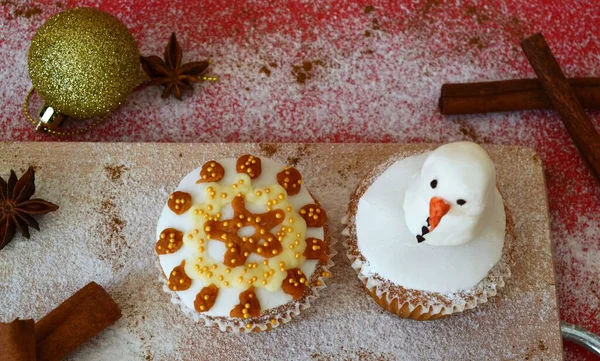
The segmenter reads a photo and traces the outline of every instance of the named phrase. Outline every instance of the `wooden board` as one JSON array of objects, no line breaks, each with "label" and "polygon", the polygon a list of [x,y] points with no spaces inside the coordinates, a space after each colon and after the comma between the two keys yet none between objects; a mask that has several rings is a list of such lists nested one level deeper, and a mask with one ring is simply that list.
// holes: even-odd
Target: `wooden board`
[{"label": "wooden board", "polygon": [[[350,266],[341,243],[341,218],[345,214],[348,200],[358,181],[376,165],[398,151],[409,156],[432,146],[413,144],[243,144],[0,143],[0,175],[6,176],[11,168],[21,173],[29,164],[36,167],[37,196],[59,204],[61,210],[40,218],[41,232],[33,231],[31,241],[18,236],[0,254],[0,321],[9,321],[16,317],[31,317],[38,319],[92,279],[105,286],[123,310],[123,319],[71,355],[72,360],[191,360],[249,359],[318,360],[358,359],[363,360],[468,360],[498,359],[503,360],[562,360],[562,355],[543,169],[539,158],[532,149],[513,147],[491,146],[487,148],[497,165],[499,186],[514,217],[518,248],[513,275],[500,295],[474,310],[439,321],[421,322],[400,319],[384,311],[367,295]],[[197,324],[182,313],[162,290],[153,247],[156,222],[166,199],[184,175],[210,158],[231,157],[247,152],[293,164],[302,172],[305,183],[328,211],[331,233],[338,253],[329,286],[313,306],[288,325],[266,333],[245,335],[226,334]]]}]

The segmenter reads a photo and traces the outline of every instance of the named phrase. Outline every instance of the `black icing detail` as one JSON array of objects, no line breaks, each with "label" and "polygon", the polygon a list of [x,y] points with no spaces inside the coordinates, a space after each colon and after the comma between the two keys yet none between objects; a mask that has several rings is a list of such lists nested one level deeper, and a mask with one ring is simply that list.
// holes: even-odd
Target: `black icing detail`
[{"label": "black icing detail", "polygon": [[466,202],[466,201],[462,199],[458,199],[457,202],[457,204],[461,206],[467,203]]},{"label": "black icing detail", "polygon": [[438,181],[434,179],[434,181],[433,179],[430,183],[431,188],[434,189],[438,186],[437,185]]},{"label": "black icing detail", "polygon": [[427,226],[422,226],[421,230],[421,234],[416,235],[417,242],[420,243],[421,243],[427,240],[423,237],[430,232],[429,227],[430,227],[429,218],[428,216],[427,221]]}]

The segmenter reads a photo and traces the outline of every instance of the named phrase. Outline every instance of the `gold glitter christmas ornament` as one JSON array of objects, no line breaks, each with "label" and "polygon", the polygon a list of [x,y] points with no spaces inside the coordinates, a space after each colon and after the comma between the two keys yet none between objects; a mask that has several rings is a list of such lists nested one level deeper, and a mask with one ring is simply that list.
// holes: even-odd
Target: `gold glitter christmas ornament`
[{"label": "gold glitter christmas ornament", "polygon": [[80,118],[89,118],[105,116],[121,105],[135,88],[146,79],[141,67],[139,51],[133,37],[124,24],[110,14],[91,8],[74,8],[60,13],[49,19],[37,32],[33,38],[29,52],[29,72],[34,88],[45,103],[40,113],[39,125],[51,129],[65,117]]}]

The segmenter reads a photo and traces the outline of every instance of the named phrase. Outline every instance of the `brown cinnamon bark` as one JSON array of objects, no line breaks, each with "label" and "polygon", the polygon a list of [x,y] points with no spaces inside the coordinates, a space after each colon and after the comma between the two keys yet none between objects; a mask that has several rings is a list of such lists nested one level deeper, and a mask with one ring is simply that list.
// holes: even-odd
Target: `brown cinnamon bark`
[{"label": "brown cinnamon bark", "polygon": [[595,177],[600,182],[600,137],[591,121],[587,116],[582,105],[578,100],[546,42],[542,34],[538,33],[522,41],[521,46],[526,56],[539,79],[542,86],[556,110],[560,115],[565,126],[573,141]]},{"label": "brown cinnamon bark", "polygon": [[35,335],[37,347],[37,361],[56,361],[61,360],[83,343],[90,339],[115,322],[121,317],[121,312],[118,306],[104,289],[96,283],[92,282],[73,295],[39,321],[36,325]]},{"label": "brown cinnamon bark", "polygon": [[18,320],[18,319],[10,323],[0,323],[0,361],[36,361],[35,332],[34,321],[30,319],[28,320]]},{"label": "brown cinnamon bark", "polygon": [[[445,115],[497,112],[516,111],[538,109],[553,109],[554,107],[542,87],[539,79],[516,79],[512,80],[487,82],[469,83],[443,84],[439,101],[440,112]],[[584,108],[600,108],[600,78],[572,78],[567,80]]]}]

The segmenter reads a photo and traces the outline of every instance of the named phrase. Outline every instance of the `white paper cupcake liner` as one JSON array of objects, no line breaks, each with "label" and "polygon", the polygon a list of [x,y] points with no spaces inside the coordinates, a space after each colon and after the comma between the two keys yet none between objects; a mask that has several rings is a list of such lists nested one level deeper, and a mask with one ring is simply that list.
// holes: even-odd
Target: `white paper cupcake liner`
[{"label": "white paper cupcake liner", "polygon": [[[311,278],[308,294],[304,294],[300,300],[295,300],[281,306],[269,310],[257,317],[246,319],[227,317],[219,317],[209,316],[191,309],[183,303],[175,291],[169,289],[167,283],[167,279],[164,275],[157,256],[155,264],[160,271],[159,281],[162,285],[163,291],[170,295],[172,303],[179,306],[184,314],[196,322],[203,322],[205,326],[211,327],[215,326],[224,332],[243,333],[265,331],[287,323],[297,316],[304,310],[311,306],[311,302],[319,297],[319,292],[327,287],[325,280],[329,278],[322,275],[325,271],[331,274],[330,270],[335,264],[332,259],[337,253],[334,247],[335,242],[331,242],[331,237],[327,236],[329,247],[328,261],[325,263],[319,262]],[[249,323],[253,325],[249,328],[245,327]],[[276,322],[270,322],[273,318]],[[320,281],[320,285],[316,284]]]},{"label": "white paper cupcake liner", "polygon": [[390,285],[389,281],[383,279],[377,275],[363,273],[362,269],[369,262],[352,254],[351,237],[347,237],[344,243],[346,254],[363,285],[370,291],[375,293],[380,298],[384,298],[388,304],[392,304],[396,299],[398,310],[407,305],[410,312],[420,307],[433,315],[448,315],[465,311],[487,302],[489,298],[495,296],[501,288],[505,286],[506,279],[510,278],[511,274],[510,267],[512,260],[511,252],[515,237],[507,237],[501,258],[493,268],[489,271],[488,275],[470,290],[460,292],[443,294],[439,293],[418,291],[418,295],[410,295],[413,290],[405,289],[402,294],[408,296],[402,302],[397,290],[400,286]]}]

